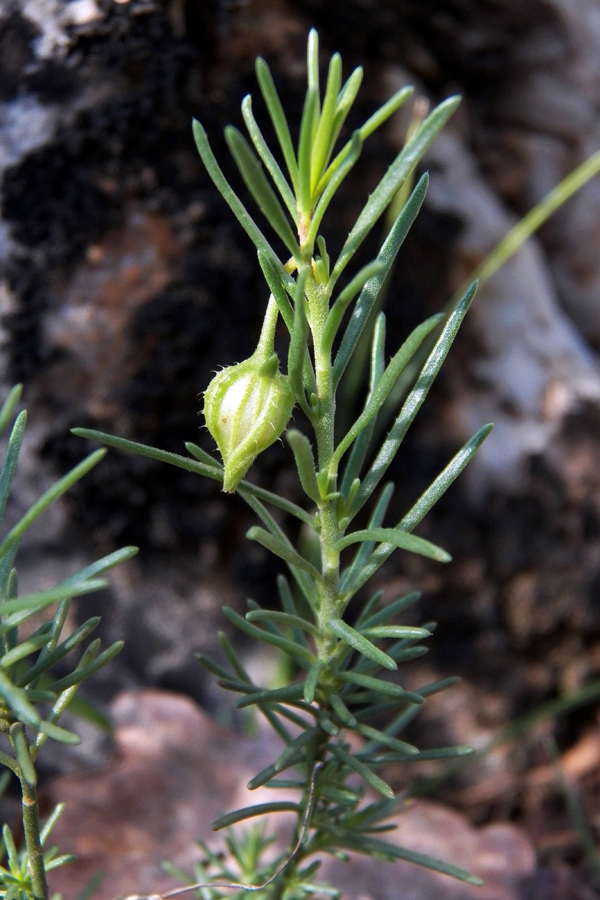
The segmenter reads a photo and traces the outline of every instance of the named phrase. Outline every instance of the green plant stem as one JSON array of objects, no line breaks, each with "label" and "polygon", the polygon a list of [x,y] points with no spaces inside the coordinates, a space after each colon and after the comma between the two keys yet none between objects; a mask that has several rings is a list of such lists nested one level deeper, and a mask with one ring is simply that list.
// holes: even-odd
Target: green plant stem
[{"label": "green plant stem", "polygon": [[23,777],[19,776],[22,794],[22,814],[25,838],[31,874],[32,889],[35,900],[48,900],[48,891],[40,837],[39,810],[36,787],[27,783]]},{"label": "green plant stem", "polygon": [[[324,336],[329,308],[329,299],[326,292],[319,292],[318,287],[307,284],[311,317],[310,321],[315,350],[315,367],[317,394],[317,414],[314,419],[320,473],[328,473],[334,452],[335,393],[331,352],[324,340]],[[337,512],[337,475],[328,475],[325,485],[321,488],[323,496],[319,506],[321,526],[321,545],[322,583],[318,617],[318,624],[321,637],[318,643],[319,660],[326,661],[330,659],[337,640],[327,629],[331,620],[338,617],[339,579],[339,569],[340,551],[335,548],[341,536]]]}]

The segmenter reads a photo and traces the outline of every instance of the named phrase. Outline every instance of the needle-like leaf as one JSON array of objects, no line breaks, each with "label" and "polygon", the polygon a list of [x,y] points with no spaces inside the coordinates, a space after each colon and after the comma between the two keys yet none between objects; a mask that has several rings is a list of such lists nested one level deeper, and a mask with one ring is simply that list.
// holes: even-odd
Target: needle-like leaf
[{"label": "needle-like leaf", "polygon": [[428,175],[424,174],[415,187],[406,204],[398,216],[376,258],[383,263],[383,268],[366,283],[362,290],[349,321],[334,363],[333,372],[334,384],[338,384],[353,353],[363,330],[376,302],[379,293],[394,264],[397,254],[409,231],[423,203],[428,188]]},{"label": "needle-like leaf", "polygon": [[356,542],[368,541],[392,544],[398,549],[402,549],[442,562],[448,562],[452,559],[447,552],[426,540],[415,536],[399,529],[385,528],[369,528],[351,533],[336,543],[335,548],[339,551]]},{"label": "needle-like leaf", "polygon": [[397,666],[394,660],[361,634],[346,623],[341,620],[333,620],[329,625],[329,630],[350,647],[369,659],[390,670],[395,670]]},{"label": "needle-like leaf", "polygon": [[332,274],[334,284],[360,245],[389,204],[397,191],[413,170],[436,136],[459,105],[460,97],[450,97],[438,106],[425,120],[416,133],[412,136],[371,195],[343,247]]},{"label": "needle-like leaf", "polygon": [[298,215],[295,197],[279,165],[270,150],[254,117],[252,109],[252,97],[247,94],[242,103],[242,113],[249,133],[256,150],[272,178],[293,219],[297,223]]},{"label": "needle-like leaf", "polygon": [[286,117],[280,101],[267,63],[260,56],[256,61],[256,73],[260,88],[279,141],[293,186],[297,193],[298,187],[298,167]]},{"label": "needle-like leaf", "polygon": [[401,410],[384,443],[357,493],[352,506],[352,515],[356,514],[370,496],[394,458],[407,432],[423,403],[448,353],[459,328],[474,297],[477,285],[473,283],[447,321],[418,378],[416,384],[403,405]]},{"label": "needle-like leaf", "polygon": [[291,254],[297,257],[299,252],[298,245],[283,209],[265,176],[261,166],[244,137],[234,126],[228,126],[225,133],[227,143],[245,183],[262,212]]}]

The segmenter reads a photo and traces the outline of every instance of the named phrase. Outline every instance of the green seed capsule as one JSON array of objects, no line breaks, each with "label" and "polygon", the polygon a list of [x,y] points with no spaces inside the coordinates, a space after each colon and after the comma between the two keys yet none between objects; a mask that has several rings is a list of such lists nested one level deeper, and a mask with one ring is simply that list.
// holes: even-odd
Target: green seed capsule
[{"label": "green seed capsule", "polygon": [[294,397],[287,378],[279,372],[279,362],[276,354],[271,354],[266,360],[258,350],[252,357],[242,363],[226,368],[217,374],[208,387],[204,396],[204,414],[207,427],[217,444],[224,463],[223,491],[233,492],[258,455],[278,439],[288,424],[294,405]]}]

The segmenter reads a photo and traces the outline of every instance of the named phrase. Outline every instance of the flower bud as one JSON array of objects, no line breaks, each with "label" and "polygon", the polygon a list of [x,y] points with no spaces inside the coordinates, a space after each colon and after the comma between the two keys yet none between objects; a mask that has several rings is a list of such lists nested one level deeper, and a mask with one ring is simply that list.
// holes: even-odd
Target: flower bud
[{"label": "flower bud", "polygon": [[286,428],[294,406],[294,397],[287,378],[279,372],[279,361],[274,353],[266,359],[258,352],[242,363],[226,368],[217,374],[208,387],[204,396],[204,414],[207,427],[217,444],[224,463],[224,475],[223,490],[230,493],[234,490],[258,455],[278,439]]}]

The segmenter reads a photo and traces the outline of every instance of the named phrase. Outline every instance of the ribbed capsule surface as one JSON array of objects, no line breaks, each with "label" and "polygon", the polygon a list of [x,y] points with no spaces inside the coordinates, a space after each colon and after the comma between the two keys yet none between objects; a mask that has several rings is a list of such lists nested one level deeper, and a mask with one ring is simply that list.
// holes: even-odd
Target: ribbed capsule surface
[{"label": "ribbed capsule surface", "polygon": [[286,377],[279,372],[277,355],[273,354],[265,361],[254,356],[239,364],[226,368],[217,374],[208,387],[204,396],[204,414],[207,427],[217,444],[224,463],[223,491],[233,492],[258,455],[280,437],[289,422],[294,404],[294,398]]}]

